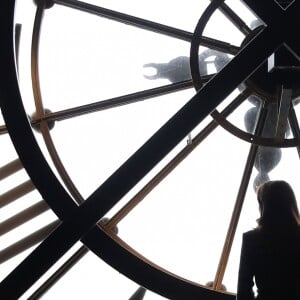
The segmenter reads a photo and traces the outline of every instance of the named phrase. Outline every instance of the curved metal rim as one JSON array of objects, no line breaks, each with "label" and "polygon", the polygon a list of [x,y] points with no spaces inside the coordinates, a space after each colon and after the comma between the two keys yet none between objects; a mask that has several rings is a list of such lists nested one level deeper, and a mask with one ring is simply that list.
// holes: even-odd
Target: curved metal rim
[{"label": "curved metal rim", "polygon": [[[285,139],[281,140],[277,140],[273,138],[266,138],[252,134],[240,129],[234,125],[226,119],[216,110],[215,110],[211,115],[219,125],[232,134],[237,137],[245,141],[259,146],[278,147],[286,148],[289,147],[294,147],[298,146],[300,142],[298,138]],[[201,38],[205,27],[207,23],[213,14],[222,4],[226,0],[221,0],[217,1],[212,1],[208,7],[199,20],[197,25],[191,42],[190,53],[190,65],[193,82],[196,90],[200,89],[203,85],[200,74],[198,56],[198,50],[201,43]]]},{"label": "curved metal rim", "polygon": [[[33,93],[36,111],[39,117],[45,117],[45,109],[43,103],[41,89],[40,84],[39,67],[38,58],[39,54],[40,36],[44,11],[47,7],[47,3],[41,1],[37,3],[37,6],[32,34],[31,55],[31,73]],[[84,200],[82,196],[75,186],[63,164],[56,150],[50,131],[47,121],[42,121],[39,128],[43,138],[49,154],[62,180],[69,191],[77,203],[77,204],[81,204]]]},{"label": "curved metal rim", "polygon": [[[0,30],[2,39],[7,42],[2,45],[3,54],[1,71],[4,79],[1,82],[0,88],[2,105],[2,111],[9,133],[20,158],[24,166],[37,188],[56,214],[63,220],[69,217],[77,206],[59,182],[46,161],[35,139],[21,100],[16,72],[14,51],[13,34],[14,1],[6,0],[1,2],[3,16],[1,19],[2,25]],[[213,291],[184,280],[177,278],[154,267],[145,262],[121,246],[104,232],[95,226],[82,240],[88,247],[91,250],[113,267],[121,272],[128,277],[142,285],[166,297],[173,299],[182,299],[233,300],[234,296],[229,294]],[[59,202],[54,200],[59,198]]]}]

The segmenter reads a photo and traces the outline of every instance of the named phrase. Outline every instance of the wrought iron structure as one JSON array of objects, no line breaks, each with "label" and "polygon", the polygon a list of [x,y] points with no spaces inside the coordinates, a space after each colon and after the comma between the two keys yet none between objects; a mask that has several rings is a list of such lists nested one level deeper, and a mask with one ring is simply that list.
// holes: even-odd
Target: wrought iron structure
[{"label": "wrought iron structure", "polygon": [[[29,118],[23,106],[18,84],[14,34],[14,1],[2,0],[1,5],[1,40],[6,42],[2,44],[1,69],[1,110],[6,123],[1,128],[1,134],[9,133],[22,163],[11,163],[1,170],[4,177],[24,166],[30,177],[29,189],[36,187],[45,201],[4,222],[0,229],[3,233],[51,207],[59,219],[27,239],[20,241],[21,246],[1,251],[3,261],[37,242],[42,241],[0,284],[0,294],[10,299],[17,299],[27,290],[79,240],[85,245],[31,297],[38,297],[86,253],[88,248],[110,265],[142,286],[171,299],[234,299],[234,294],[224,291],[222,283],[253,166],[261,173],[256,185],[268,179],[268,173],[280,160],[280,147],[299,147],[300,132],[294,106],[299,95],[299,73],[300,45],[292,30],[298,27],[300,6],[296,1],[285,2],[242,0],[263,22],[251,28],[222,0],[212,0],[201,17],[193,33],[76,0],[36,0],[37,9],[33,31],[32,48],[32,78],[36,113]],[[192,282],[171,273],[144,257],[117,236],[117,224],[212,132],[219,124],[237,137],[249,143],[250,147],[223,249],[213,284],[209,287]],[[57,4],[186,41],[191,44],[189,62],[191,78],[173,79],[171,84],[64,110],[52,112],[44,108],[41,93],[38,58],[40,31],[44,12]],[[192,87],[196,89],[195,95],[144,144],[86,199],[80,194],[61,161],[51,137],[50,131],[57,121],[137,102]],[[110,219],[104,219],[107,212],[150,171],[209,114],[215,118],[196,136],[129,201]],[[243,43],[238,47],[222,41],[206,37],[203,33],[208,22],[218,9],[245,35]],[[204,46],[228,58],[229,62],[217,70],[216,74],[209,75],[203,72],[199,55],[199,46]],[[253,108],[247,117],[246,130],[238,128],[226,119],[243,101],[253,101]],[[61,184],[45,159],[33,134],[33,129],[39,130],[43,136],[51,157],[67,190]],[[217,106],[237,88],[241,92],[221,113],[216,110]],[[1,203],[12,201],[19,196],[5,194],[1,199]],[[145,288],[140,288],[135,295],[145,295]],[[293,133],[293,138],[286,138],[289,130]],[[25,193],[24,187],[14,192]],[[267,126],[268,122],[272,125],[270,130]],[[271,156],[267,166],[266,159]],[[266,154],[266,149],[272,149]]]}]

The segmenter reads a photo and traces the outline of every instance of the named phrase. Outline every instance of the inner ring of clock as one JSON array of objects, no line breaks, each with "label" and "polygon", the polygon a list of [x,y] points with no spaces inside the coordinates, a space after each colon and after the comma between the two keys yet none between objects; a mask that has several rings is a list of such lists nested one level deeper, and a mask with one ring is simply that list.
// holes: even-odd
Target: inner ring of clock
[{"label": "inner ring of clock", "polygon": [[[211,115],[220,125],[235,136],[248,142],[259,146],[276,147],[294,147],[299,144],[298,137],[286,138],[290,133],[290,128],[289,121],[292,116],[293,111],[292,107],[298,104],[298,98],[300,94],[300,81],[299,76],[300,64],[296,57],[283,45],[249,77],[237,88],[242,96],[244,93],[244,100],[250,101],[254,106],[245,116],[245,124],[246,130],[241,129],[227,120],[218,110],[214,110]],[[205,45],[205,38],[202,34],[206,28],[208,23],[218,8],[226,14],[226,5],[222,2],[214,2],[200,18],[194,32],[190,50],[190,68],[194,86],[197,91],[205,84],[204,80],[205,76],[205,65],[204,61],[209,55],[208,51],[199,52],[199,48]],[[215,65],[217,72],[231,60],[230,55],[239,55],[239,51],[261,32],[265,27],[257,20],[253,21],[251,31],[245,32],[245,37],[241,45],[239,50],[227,43],[228,54],[218,49],[218,45],[209,53],[216,52]],[[266,116],[264,128],[261,132],[254,132],[258,117],[262,109],[266,109],[268,111]]]}]

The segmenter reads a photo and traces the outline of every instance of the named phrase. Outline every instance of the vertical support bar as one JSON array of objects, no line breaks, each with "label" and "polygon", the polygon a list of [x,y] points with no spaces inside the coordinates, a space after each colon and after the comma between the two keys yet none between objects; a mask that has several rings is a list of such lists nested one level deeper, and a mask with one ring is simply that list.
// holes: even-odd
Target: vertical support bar
[{"label": "vertical support bar", "polygon": [[[250,149],[245,167],[240,186],[235,204],[232,215],[228,231],[226,237],[221,256],[215,278],[213,286],[213,290],[220,290],[227,265],[230,253],[238,223],[243,204],[252,171],[258,147],[257,145],[252,144]],[[255,134],[257,135],[261,134],[266,120],[267,114],[267,110],[264,106],[261,110]]]}]

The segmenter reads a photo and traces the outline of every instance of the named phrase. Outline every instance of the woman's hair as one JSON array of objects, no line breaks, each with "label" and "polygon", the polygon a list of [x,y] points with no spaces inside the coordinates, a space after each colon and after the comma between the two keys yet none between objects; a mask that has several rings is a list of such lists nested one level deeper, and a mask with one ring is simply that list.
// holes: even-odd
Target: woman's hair
[{"label": "woman's hair", "polygon": [[300,221],[296,198],[294,193],[291,187],[288,183],[284,181],[279,180],[277,181],[269,181],[263,184],[258,188],[257,192],[257,196],[259,204],[261,217],[258,221],[259,228],[269,229],[273,228],[282,229],[294,227],[299,225]]}]

